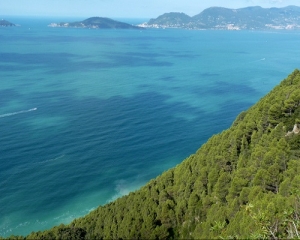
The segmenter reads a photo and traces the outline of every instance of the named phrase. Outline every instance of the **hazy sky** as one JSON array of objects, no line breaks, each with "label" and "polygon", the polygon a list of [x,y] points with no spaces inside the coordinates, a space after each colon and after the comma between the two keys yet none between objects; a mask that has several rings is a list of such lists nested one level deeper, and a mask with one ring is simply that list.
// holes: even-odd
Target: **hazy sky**
[{"label": "hazy sky", "polygon": [[155,18],[164,13],[169,12],[183,12],[191,16],[193,16],[199,13],[206,8],[213,6],[218,6],[232,8],[239,8],[249,6],[276,7],[282,7],[290,5],[295,5],[300,6],[300,0],[205,0],[125,0],[0,0],[0,16],[16,15],[39,16],[52,16],[89,17],[94,16],[122,18]]}]

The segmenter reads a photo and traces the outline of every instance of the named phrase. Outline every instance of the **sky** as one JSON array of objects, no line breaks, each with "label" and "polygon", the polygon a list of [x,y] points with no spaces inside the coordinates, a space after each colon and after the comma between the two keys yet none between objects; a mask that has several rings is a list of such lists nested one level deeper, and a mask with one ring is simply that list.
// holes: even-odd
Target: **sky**
[{"label": "sky", "polygon": [[125,0],[0,0],[0,18],[3,16],[42,16],[49,17],[53,16],[76,17],[90,17],[94,16],[116,18],[155,18],[164,13],[173,12],[183,12],[191,16],[198,14],[205,9],[209,7],[215,6],[231,8],[235,9],[249,6],[274,7],[283,7],[291,5],[300,6],[300,0],[205,0]]}]

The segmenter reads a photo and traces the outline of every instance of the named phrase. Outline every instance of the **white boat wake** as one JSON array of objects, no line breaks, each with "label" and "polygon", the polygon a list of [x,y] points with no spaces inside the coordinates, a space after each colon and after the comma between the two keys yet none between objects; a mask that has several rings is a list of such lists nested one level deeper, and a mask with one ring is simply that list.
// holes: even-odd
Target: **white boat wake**
[{"label": "white boat wake", "polygon": [[7,117],[19,114],[26,113],[33,111],[36,111],[37,109],[38,108],[34,108],[26,110],[16,112],[8,113],[0,115],[0,119],[1,118]]},{"label": "white boat wake", "polygon": [[267,60],[265,59],[267,58],[263,58],[249,62],[251,63],[263,61]]}]

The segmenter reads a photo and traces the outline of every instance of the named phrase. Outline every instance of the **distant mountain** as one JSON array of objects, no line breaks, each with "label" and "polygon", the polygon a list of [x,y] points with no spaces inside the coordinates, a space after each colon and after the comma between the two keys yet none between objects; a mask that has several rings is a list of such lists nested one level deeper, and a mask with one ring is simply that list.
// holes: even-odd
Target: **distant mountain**
[{"label": "distant mountain", "polygon": [[3,19],[1,20],[0,21],[0,26],[5,27],[9,27],[16,26],[16,25],[10,22]]},{"label": "distant mountain", "polygon": [[166,26],[164,25],[175,27],[182,27],[192,22],[193,21],[192,17],[189,16],[183,13],[180,13],[172,12],[170,13],[166,13],[162,15],[155,19],[149,19],[151,20],[147,23],[150,25],[157,25]]},{"label": "distant mountain", "polygon": [[48,26],[52,27],[56,27],[75,28],[87,28],[106,29],[141,29],[141,27],[131,25],[126,23],[113,20],[108,18],[98,17],[92,17],[85,20],[78,22],[70,22],[52,23]]},{"label": "distant mountain", "polygon": [[139,26],[157,28],[174,28],[197,29],[214,29],[237,30],[247,29],[250,30],[284,29],[300,29],[300,7],[294,6],[290,6],[282,8],[264,8],[257,6],[253,7],[249,7],[237,9],[231,9],[219,7],[213,7],[206,9],[199,14],[191,17],[183,13],[166,13],[155,19],[152,19],[147,23],[142,24]]}]

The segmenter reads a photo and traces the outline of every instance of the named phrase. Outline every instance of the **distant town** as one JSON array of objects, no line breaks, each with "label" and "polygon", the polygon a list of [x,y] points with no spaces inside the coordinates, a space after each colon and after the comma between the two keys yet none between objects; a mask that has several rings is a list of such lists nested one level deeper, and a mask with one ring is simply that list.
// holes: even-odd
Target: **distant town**
[{"label": "distant town", "polygon": [[283,30],[300,29],[300,7],[294,6],[290,6],[282,8],[273,8],[251,7],[236,9],[231,9],[219,7],[211,7],[192,17],[189,16],[183,13],[166,13],[145,23],[139,25],[140,27],[151,28],[173,28],[196,29],[232,30],[266,30],[270,29]]}]

